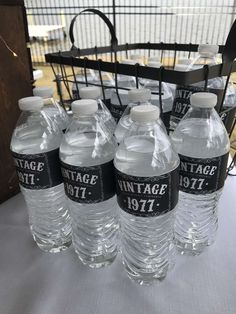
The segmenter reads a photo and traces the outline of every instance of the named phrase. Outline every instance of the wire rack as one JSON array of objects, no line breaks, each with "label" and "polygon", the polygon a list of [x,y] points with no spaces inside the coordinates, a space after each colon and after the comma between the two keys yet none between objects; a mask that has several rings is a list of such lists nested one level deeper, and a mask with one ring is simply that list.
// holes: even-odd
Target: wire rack
[{"label": "wire rack", "polygon": [[[236,21],[232,26],[225,44],[218,47],[221,55],[222,63],[213,66],[205,65],[200,69],[185,72],[175,71],[174,68],[180,52],[186,52],[189,59],[198,49],[198,44],[158,43],[137,43],[118,45],[118,43],[113,25],[110,21],[101,11],[94,9],[85,9],[78,14],[72,19],[70,27],[70,39],[73,47],[68,51],[60,51],[45,55],[46,62],[50,63],[52,70],[54,74],[61,103],[63,107],[69,106],[73,100],[72,89],[73,83],[79,95],[78,84],[101,86],[103,98],[109,108],[109,99],[106,99],[106,90],[111,88],[115,90],[120,104],[122,105],[121,99],[119,93],[121,89],[127,90],[129,89],[119,87],[117,78],[119,74],[135,77],[136,83],[136,87],[139,88],[139,82],[140,78],[156,80],[159,81],[159,89],[157,93],[159,99],[161,116],[163,116],[162,95],[162,86],[163,82],[186,86],[200,82],[205,82],[204,89],[207,92],[208,80],[217,77],[226,77],[225,87],[220,100],[216,109],[221,117],[230,136],[231,136],[234,130],[236,123],[235,115],[236,111],[235,107],[224,109],[223,104],[231,74],[236,71],[236,61],[234,61],[236,54],[236,43],[234,39],[236,36]],[[76,47],[73,33],[74,25],[78,16],[85,12],[91,12],[99,16],[106,24],[110,32],[111,38],[110,46],[96,47],[81,49]],[[171,51],[173,56],[172,60],[172,64],[167,67],[162,66],[158,68],[143,66],[138,63],[134,65],[124,64],[120,63],[120,52],[125,53],[127,59],[131,51],[145,51],[144,55],[148,57],[157,52],[163,62],[165,51]],[[100,81],[95,83],[88,80],[87,75],[88,69],[97,70]],[[106,85],[103,79],[103,72],[113,73],[114,81],[114,86]],[[78,81],[76,75],[78,72],[78,68],[82,69],[85,77],[85,81]],[[228,169],[229,175],[236,160],[236,152]],[[64,91],[66,91],[66,97],[64,97]]]}]

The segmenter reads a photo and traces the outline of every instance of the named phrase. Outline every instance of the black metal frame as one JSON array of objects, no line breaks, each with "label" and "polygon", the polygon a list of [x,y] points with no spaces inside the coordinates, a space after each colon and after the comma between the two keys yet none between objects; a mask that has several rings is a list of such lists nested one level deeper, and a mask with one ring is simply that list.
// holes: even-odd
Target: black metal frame
[{"label": "black metal frame", "polygon": [[[152,50],[157,51],[161,51],[162,58],[165,50],[174,51],[173,69],[175,65],[178,51],[184,51],[189,52],[187,57],[191,58],[191,53],[197,51],[198,45],[189,44],[167,43],[136,43],[132,44],[118,45],[115,31],[107,17],[100,11],[93,9],[86,9],[76,15],[72,21],[70,29],[70,35],[72,46],[71,51],[60,51],[56,53],[45,54],[46,62],[50,63],[53,71],[60,91],[60,84],[63,82],[71,98],[69,82],[77,82],[74,67],[84,68],[85,72],[86,85],[90,84],[87,81],[86,69],[93,69],[99,71],[101,84],[92,84],[101,86],[104,95],[104,88],[112,88],[103,85],[101,71],[115,73],[115,88],[120,102],[117,80],[117,74],[121,74],[136,77],[137,87],[139,78],[147,78],[160,81],[159,95],[161,111],[162,111],[161,86],[162,82],[166,82],[181,85],[188,85],[203,81],[205,81],[205,89],[207,86],[207,81],[213,78],[223,76],[227,77],[224,93],[225,95],[230,76],[232,72],[236,72],[236,61],[233,60],[236,56],[236,44],[234,39],[236,32],[236,22],[234,22],[227,39],[225,46],[220,46],[219,51],[222,55],[223,63],[217,65],[211,66],[206,65],[201,69],[185,72],[181,72],[168,68],[163,67],[157,68],[142,66],[138,64],[134,65],[120,64],[117,60],[117,52],[125,51],[128,56],[128,51],[142,49],[148,50],[148,56]],[[97,47],[81,49],[74,46],[73,27],[76,17],[84,12],[98,14],[108,26],[111,34],[111,45],[102,47]],[[110,53],[110,62],[98,59],[98,54],[107,54]],[[61,74],[59,78],[54,67],[54,63],[60,66]],[[67,75],[65,66],[71,66],[73,75]],[[230,109],[222,111],[224,96],[218,112],[223,113],[230,112]],[[97,60],[87,59],[88,55],[95,55]],[[229,133],[231,136],[236,123],[236,118]],[[62,94],[59,93],[63,107],[64,101]],[[235,108],[233,108],[231,113],[235,115]]]}]

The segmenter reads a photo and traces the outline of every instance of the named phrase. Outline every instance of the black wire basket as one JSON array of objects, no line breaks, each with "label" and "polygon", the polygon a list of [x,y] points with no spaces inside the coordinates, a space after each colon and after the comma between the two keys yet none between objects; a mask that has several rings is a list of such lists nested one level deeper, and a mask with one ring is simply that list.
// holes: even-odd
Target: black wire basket
[{"label": "black wire basket", "polygon": [[[218,77],[226,77],[225,87],[221,95],[216,108],[223,121],[230,137],[235,127],[236,121],[235,117],[236,111],[236,107],[224,109],[223,104],[231,74],[236,71],[236,61],[234,61],[236,54],[236,20],[233,24],[227,38],[225,45],[219,46],[219,52],[222,56],[222,63],[213,66],[205,65],[200,69],[185,72],[173,70],[180,53],[185,51],[189,59],[198,49],[198,44],[158,43],[138,43],[118,45],[115,29],[110,21],[101,11],[94,9],[85,9],[78,14],[72,19],[69,33],[72,46],[69,51],[62,51],[51,53],[45,55],[46,62],[50,63],[54,74],[61,103],[63,107],[69,106],[74,99],[71,89],[72,84],[75,84],[77,91],[77,95],[79,95],[78,84],[92,85],[101,86],[103,98],[108,108],[110,108],[109,98],[107,100],[105,91],[110,88],[115,89],[119,103],[122,104],[119,95],[119,90],[128,88],[122,88],[118,86],[117,77],[118,74],[135,77],[136,81],[136,87],[139,88],[139,78],[156,80],[159,81],[159,90],[158,92],[161,116],[165,120],[162,103],[162,82],[171,83],[176,85],[187,86],[196,83],[205,82],[203,90],[208,91],[208,80]],[[99,16],[106,24],[110,32],[111,38],[110,45],[101,47],[95,47],[83,49],[76,48],[73,31],[75,22],[78,16],[85,13],[92,13]],[[166,67],[162,66],[158,68],[143,66],[138,63],[133,65],[119,63],[119,56],[122,52],[128,59],[129,51],[134,51],[138,50],[143,50],[148,57],[154,51],[158,51],[162,62],[165,52],[172,51],[172,63]],[[100,82],[96,83],[90,82],[87,78],[87,72],[89,68],[98,71]],[[109,86],[104,83],[102,73],[107,72],[114,74],[115,86]],[[76,78],[77,68],[82,68],[84,73],[85,81],[79,81]],[[231,166],[236,159],[235,153]],[[64,89],[68,96],[64,97]],[[168,122],[166,123],[167,129],[169,128]]]}]

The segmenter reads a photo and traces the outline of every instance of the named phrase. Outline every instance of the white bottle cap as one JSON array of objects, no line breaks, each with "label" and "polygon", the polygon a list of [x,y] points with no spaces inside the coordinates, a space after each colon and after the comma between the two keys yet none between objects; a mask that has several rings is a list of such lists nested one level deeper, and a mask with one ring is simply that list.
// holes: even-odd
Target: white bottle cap
[{"label": "white bottle cap", "polygon": [[191,105],[196,107],[207,108],[214,108],[217,103],[217,95],[212,93],[204,92],[199,92],[191,95],[190,100]]},{"label": "white bottle cap", "polygon": [[125,59],[123,60],[119,63],[124,64],[135,65],[137,62],[134,60],[129,59]]},{"label": "white bottle cap", "polygon": [[150,67],[159,68],[163,65],[159,62],[155,61],[152,61],[148,62],[147,66]]},{"label": "white bottle cap", "polygon": [[151,91],[148,89],[143,88],[142,90],[141,88],[139,89],[135,88],[128,91],[128,97],[129,101],[134,102],[145,102],[151,99]]},{"label": "white bottle cap", "polygon": [[160,114],[160,111],[158,107],[150,104],[147,105],[142,105],[136,106],[131,109],[131,118],[133,121],[142,122],[150,122],[155,121],[159,118]]},{"label": "white bottle cap", "polygon": [[19,99],[18,103],[20,110],[25,111],[40,111],[42,108],[44,104],[43,103],[43,99],[40,97],[34,96],[30,96],[32,97],[27,97]]},{"label": "white bottle cap", "polygon": [[161,61],[160,57],[156,56],[150,56],[152,57],[148,57],[148,63],[151,62],[160,62]]},{"label": "white bottle cap", "polygon": [[53,96],[53,88],[49,86],[43,86],[41,87],[35,87],[33,90],[33,95],[36,96],[44,98],[42,99],[52,98]]},{"label": "white bottle cap", "polygon": [[214,55],[218,53],[219,47],[218,45],[216,45],[202,44],[198,46],[198,51],[200,55]]},{"label": "white bottle cap", "polygon": [[98,105],[96,100],[90,99],[84,99],[80,100],[77,100],[73,102],[72,103],[72,110],[73,114],[86,115],[93,115],[98,109]]},{"label": "white bottle cap", "polygon": [[79,89],[79,95],[81,99],[98,99],[101,95],[101,88],[100,88],[96,86],[90,86],[86,87],[83,87]]}]

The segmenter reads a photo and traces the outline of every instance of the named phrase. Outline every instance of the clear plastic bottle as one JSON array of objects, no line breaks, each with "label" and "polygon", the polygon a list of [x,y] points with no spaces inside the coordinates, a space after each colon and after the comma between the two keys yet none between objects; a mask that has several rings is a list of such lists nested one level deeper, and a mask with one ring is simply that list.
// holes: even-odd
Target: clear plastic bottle
[{"label": "clear plastic bottle", "polygon": [[121,235],[123,262],[129,277],[140,284],[150,284],[156,280],[161,280],[166,276],[167,272],[173,265],[174,250],[173,239],[173,233],[175,209],[178,201],[178,175],[179,157],[172,148],[169,138],[157,122],[159,115],[159,111],[157,107],[152,105],[140,105],[131,109],[131,116],[133,123],[117,150],[114,162],[116,170],[117,202],[120,208],[121,230]]},{"label": "clear plastic bottle", "polygon": [[49,252],[58,252],[64,250],[70,246],[71,242],[71,223],[69,214],[67,208],[66,199],[61,175],[59,159],[59,147],[62,135],[60,130],[47,116],[43,109],[43,100],[39,97],[28,97],[19,100],[19,106],[22,111],[12,136],[11,145],[11,150],[13,155],[20,184],[21,191],[25,199],[29,213],[29,222],[32,235],[38,246],[43,250]]},{"label": "clear plastic bottle", "polygon": [[185,67],[186,70],[189,66],[190,65],[192,64],[194,60],[190,58],[179,58],[177,64],[176,62],[175,68],[181,65]]},{"label": "clear plastic bottle", "polygon": [[144,56],[138,53],[134,53],[130,55],[130,60],[136,61],[134,62],[137,63],[138,63],[143,66],[144,64]]},{"label": "clear plastic bottle", "polygon": [[[125,75],[117,75],[117,77],[118,91],[121,102],[121,104],[120,105],[119,99],[117,95],[117,93],[115,89],[111,91],[111,98],[110,111],[116,122],[118,122],[127,106],[129,102],[128,95],[128,90],[122,89],[119,88],[125,88],[129,89],[136,88],[136,81],[134,77]],[[133,60],[126,59],[120,62],[123,64],[135,65],[137,62]]]},{"label": "clear plastic bottle", "polygon": [[73,119],[63,138],[60,148],[60,156],[62,167],[62,174],[64,181],[65,189],[72,218],[72,239],[74,248],[80,260],[85,264],[93,268],[99,268],[111,264],[114,260],[117,254],[118,232],[118,215],[115,194],[114,169],[113,160],[116,148],[115,138],[107,131],[101,120],[97,118],[96,113],[98,106],[96,100],[85,99],[72,102]]},{"label": "clear plastic bottle", "polygon": [[147,58],[147,64],[150,62],[157,62],[161,63],[161,58],[158,56],[154,56],[156,55],[152,56],[151,56]]},{"label": "clear plastic bottle", "polygon": [[[72,85],[72,94],[73,100],[75,100],[80,99],[79,90],[82,87],[86,86],[86,82],[85,73],[84,69],[81,68],[79,73],[77,73],[75,77],[75,81]],[[94,83],[95,80],[98,80],[98,76],[95,74],[94,70],[90,69],[86,69],[86,73],[88,85],[90,83]]]},{"label": "clear plastic bottle", "polygon": [[101,88],[100,88],[96,86],[92,86],[88,87],[84,87],[79,90],[80,95],[81,99],[92,99],[96,100],[98,105],[98,109],[96,113],[98,116],[100,118],[111,133],[112,135],[114,132],[116,127],[116,123],[110,112],[102,100],[100,99],[102,91]]},{"label": "clear plastic bottle", "polygon": [[[170,120],[170,127],[173,131],[177,125],[189,109],[190,105],[190,98],[193,93],[199,92],[203,92],[205,83],[203,80],[202,82],[196,83],[189,86],[177,86],[175,96],[173,107]],[[186,68],[186,71],[195,70],[201,68],[205,65],[216,65],[217,63],[216,55],[218,52],[218,45],[199,45],[198,50],[198,55],[194,61]],[[218,78],[208,79],[207,92],[215,93],[218,97],[218,102],[216,108],[220,108],[219,107],[222,101],[223,94],[224,88],[224,80],[220,77],[216,77]]]},{"label": "clear plastic bottle", "polygon": [[[177,71],[183,72],[187,71],[187,70],[189,66],[193,61],[192,59],[188,58],[180,58],[179,60],[178,58],[178,63],[175,65],[174,70]],[[176,84],[170,83],[168,85],[171,90],[173,97],[173,98],[175,97],[176,87],[177,87]]]},{"label": "clear plastic bottle", "polygon": [[[166,128],[169,129],[170,117],[173,105],[173,95],[170,88],[168,84],[164,82],[162,82],[162,105],[163,113],[161,117],[163,121]],[[150,89],[152,93],[151,100],[150,99],[151,104],[152,104],[160,108],[159,93],[159,81],[157,80],[144,79],[140,80],[140,85],[144,88]],[[150,61],[147,66],[156,68],[160,68],[161,67],[161,63],[152,61]]]},{"label": "clear plastic bottle", "polygon": [[64,133],[69,123],[69,118],[66,112],[53,97],[53,88],[49,86],[43,86],[41,87],[34,87],[33,92],[34,96],[37,96],[43,98],[44,102],[44,107],[43,109],[52,120],[58,125],[59,129]]},{"label": "clear plastic bottle", "polygon": [[221,120],[214,108],[217,102],[217,97],[215,94],[202,92],[193,94],[190,101],[192,105],[188,112],[176,128],[172,136],[172,141],[180,157],[180,188],[179,201],[175,227],[175,239],[178,250],[183,254],[197,255],[201,253],[206,247],[214,242],[218,224],[217,209],[219,199],[223,188],[226,171],[229,148],[229,141],[227,133]]},{"label": "clear plastic bottle", "polygon": [[[149,101],[151,97],[151,91],[147,89],[141,88],[143,89],[133,89],[128,92],[129,103],[117,125],[115,132],[115,137],[118,144],[122,141],[124,137],[126,132],[130,129],[130,127],[133,122],[131,118],[130,112],[133,107],[136,106],[144,104],[151,104]],[[166,132],[165,126],[164,125],[161,119],[158,119],[158,122],[165,131]]]},{"label": "clear plastic bottle", "polygon": [[[103,103],[104,102],[108,109],[110,108],[111,98],[111,94],[113,89],[115,85],[114,80],[111,74],[107,72],[101,72],[103,84],[104,85],[104,89],[105,99],[102,99]],[[100,77],[99,72],[97,72],[95,78],[93,82],[94,84],[101,85],[101,81]]]}]

